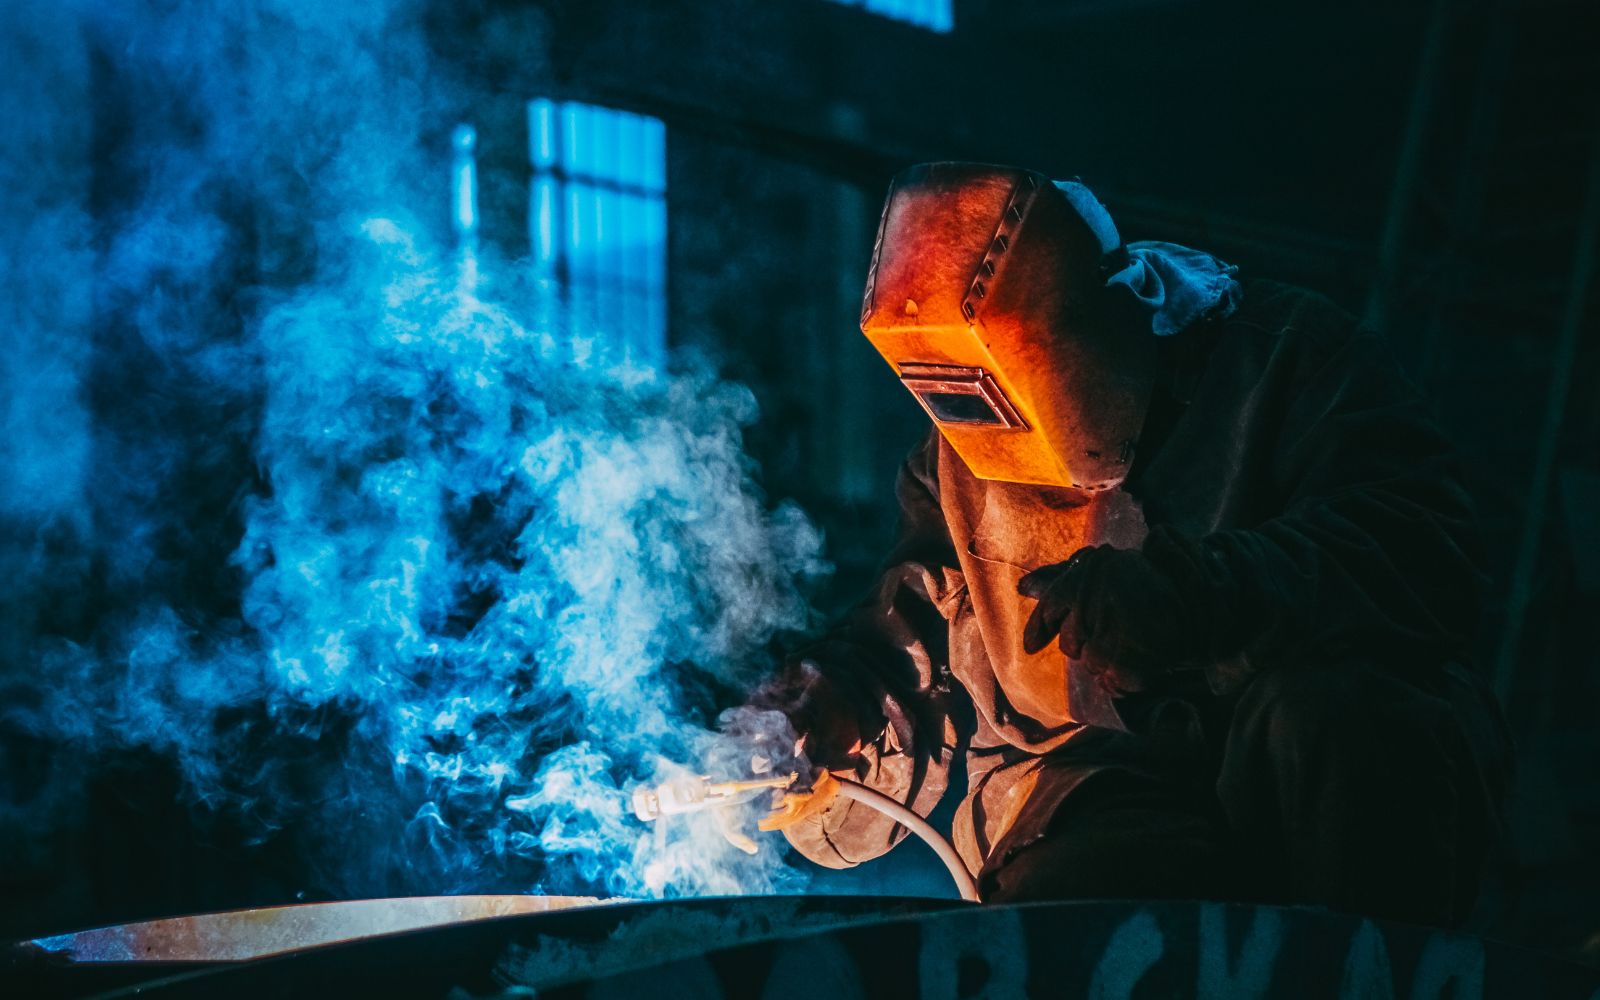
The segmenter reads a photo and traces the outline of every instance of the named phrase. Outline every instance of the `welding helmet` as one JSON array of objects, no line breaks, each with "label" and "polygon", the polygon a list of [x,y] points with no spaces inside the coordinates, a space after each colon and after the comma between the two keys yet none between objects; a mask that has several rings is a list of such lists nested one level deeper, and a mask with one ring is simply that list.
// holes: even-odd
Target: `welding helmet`
[{"label": "welding helmet", "polygon": [[1126,477],[1149,404],[1156,371],[1156,342],[1131,319],[1125,298],[1108,293],[1105,276],[1119,265],[1122,251],[1097,234],[1049,178],[1023,169],[948,161],[911,167],[893,179],[883,210],[865,291],[860,327],[975,476],[984,479],[1097,491],[1116,487]]}]

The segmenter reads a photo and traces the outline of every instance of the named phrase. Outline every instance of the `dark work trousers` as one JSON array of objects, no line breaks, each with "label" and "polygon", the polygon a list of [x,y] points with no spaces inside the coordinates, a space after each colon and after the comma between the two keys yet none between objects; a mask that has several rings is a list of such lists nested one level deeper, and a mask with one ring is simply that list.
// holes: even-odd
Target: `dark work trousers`
[{"label": "dark work trousers", "polygon": [[982,897],[990,902],[1099,898],[1197,898],[1320,904],[1351,912],[1437,926],[1460,924],[1472,907],[1500,822],[1511,751],[1499,713],[1481,682],[1462,668],[1449,668],[1423,683],[1371,665],[1345,663],[1264,672],[1228,701],[1197,695],[1159,698],[1125,713],[1135,733],[1096,731],[1049,756],[1030,802],[980,874]]}]

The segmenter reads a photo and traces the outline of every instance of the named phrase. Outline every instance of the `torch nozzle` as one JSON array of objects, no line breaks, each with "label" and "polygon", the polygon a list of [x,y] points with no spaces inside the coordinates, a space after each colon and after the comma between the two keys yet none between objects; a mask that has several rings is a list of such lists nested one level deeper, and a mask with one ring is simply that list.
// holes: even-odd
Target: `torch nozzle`
[{"label": "torch nozzle", "polygon": [[766,790],[787,788],[799,778],[795,772],[790,774],[758,779],[714,782],[707,776],[677,779],[653,786],[641,786],[634,791],[632,798],[635,816],[642,821],[649,822],[668,815],[678,815],[744,800],[749,794]]}]

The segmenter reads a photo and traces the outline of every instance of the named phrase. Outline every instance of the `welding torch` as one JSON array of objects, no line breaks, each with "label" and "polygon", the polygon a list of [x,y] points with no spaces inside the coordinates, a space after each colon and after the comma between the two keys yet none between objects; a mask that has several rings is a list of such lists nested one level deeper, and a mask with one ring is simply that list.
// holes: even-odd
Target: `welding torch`
[{"label": "welding torch", "polygon": [[[976,883],[950,842],[922,817],[892,797],[824,770],[810,792],[785,794],[782,804],[758,825],[764,831],[780,829],[799,818],[820,812],[835,796],[859,803],[894,819],[932,847],[949,872],[963,900],[979,902]],[[786,791],[798,780],[798,773],[746,780],[714,781],[707,776],[671,780],[655,786],[641,786],[634,791],[632,799],[635,816],[645,822],[749,801],[764,791]],[[752,855],[756,849],[754,842],[731,827],[730,814],[718,812],[723,835],[737,847]]]},{"label": "welding torch", "polygon": [[707,776],[671,780],[656,786],[641,786],[634,791],[632,798],[635,816],[642,821],[650,822],[665,816],[680,815],[699,811],[708,808],[748,801],[762,790],[785,790],[798,778],[796,772],[786,775],[740,781],[714,782]]}]

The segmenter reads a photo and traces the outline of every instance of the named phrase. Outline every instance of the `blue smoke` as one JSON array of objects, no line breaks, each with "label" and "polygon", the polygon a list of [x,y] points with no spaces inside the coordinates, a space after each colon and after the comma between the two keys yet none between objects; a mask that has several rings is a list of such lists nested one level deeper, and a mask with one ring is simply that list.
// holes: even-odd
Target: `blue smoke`
[{"label": "blue smoke", "polygon": [[[630,816],[626,787],[736,754],[711,726],[715,711],[769,665],[773,638],[811,625],[806,589],[825,572],[817,532],[797,509],[765,504],[740,440],[757,411],[748,390],[719,381],[705,360],[681,358],[671,374],[638,365],[581,329],[552,327],[516,263],[466,256],[427,220],[451,162],[440,136],[469,94],[436,68],[416,6],[280,0],[9,5],[0,25],[14,45],[3,194],[6,330],[0,372],[6,434],[0,444],[0,599],[7,617],[0,733],[43,741],[78,762],[140,748],[175,761],[193,809],[227,812],[255,838],[315,825],[303,842],[335,892],[342,872],[384,870],[406,892],[498,887],[648,896],[797,889],[771,837],[753,859],[725,845],[706,816],[652,830]],[[47,776],[57,796],[0,796],[7,841],[60,820],[71,763]],[[128,92],[93,96],[108,78]]]}]

